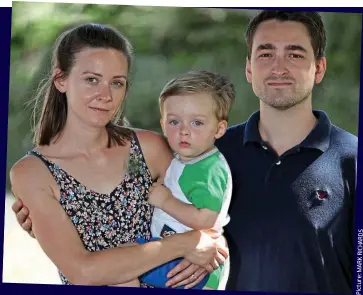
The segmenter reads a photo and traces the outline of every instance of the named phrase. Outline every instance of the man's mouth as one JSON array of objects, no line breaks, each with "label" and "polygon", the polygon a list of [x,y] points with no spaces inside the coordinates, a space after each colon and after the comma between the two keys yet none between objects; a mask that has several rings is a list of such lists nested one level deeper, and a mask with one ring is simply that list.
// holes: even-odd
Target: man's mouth
[{"label": "man's mouth", "polygon": [[276,79],[267,79],[267,84],[268,86],[277,87],[287,87],[293,85],[294,81],[291,79],[281,79],[281,80],[274,78]]},{"label": "man's mouth", "polygon": [[294,83],[290,82],[269,82],[267,83],[269,86],[278,87],[285,87],[290,86]]}]

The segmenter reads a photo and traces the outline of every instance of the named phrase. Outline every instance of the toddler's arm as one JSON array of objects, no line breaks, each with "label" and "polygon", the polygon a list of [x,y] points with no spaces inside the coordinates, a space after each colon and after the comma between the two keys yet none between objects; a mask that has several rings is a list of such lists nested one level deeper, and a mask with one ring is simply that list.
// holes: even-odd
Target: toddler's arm
[{"label": "toddler's arm", "polygon": [[209,229],[213,227],[217,219],[219,213],[215,211],[208,209],[204,208],[200,209],[191,204],[187,204],[183,202],[172,196],[171,191],[166,187],[158,183],[154,183],[150,191],[148,200],[150,204],[161,209],[180,222],[185,225],[194,229],[198,230],[202,230]]}]

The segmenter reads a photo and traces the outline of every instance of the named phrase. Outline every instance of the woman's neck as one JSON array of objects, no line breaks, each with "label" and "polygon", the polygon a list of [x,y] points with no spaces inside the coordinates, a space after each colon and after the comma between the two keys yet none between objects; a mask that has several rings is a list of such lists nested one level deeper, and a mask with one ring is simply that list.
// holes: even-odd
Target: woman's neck
[{"label": "woman's neck", "polygon": [[77,121],[77,123],[72,122],[72,121],[68,119],[63,130],[59,136],[55,137],[52,144],[57,150],[59,153],[76,154],[82,154],[85,156],[89,156],[99,152],[105,149],[108,145],[109,138],[108,133],[106,127],[98,127],[87,125],[81,122]]}]

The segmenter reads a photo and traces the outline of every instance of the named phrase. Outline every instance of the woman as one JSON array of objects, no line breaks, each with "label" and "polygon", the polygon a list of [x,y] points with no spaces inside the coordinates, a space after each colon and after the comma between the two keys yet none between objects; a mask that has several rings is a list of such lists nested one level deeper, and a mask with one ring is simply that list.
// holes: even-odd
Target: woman
[{"label": "woman", "polygon": [[137,286],[137,277],[155,267],[178,257],[183,257],[200,268],[191,268],[195,273],[182,283],[191,282],[197,284],[207,271],[211,272],[224,262],[228,250],[217,243],[217,237],[211,238],[205,233],[196,231],[175,235],[166,239],[141,245],[134,244],[138,237],[149,238],[152,208],[147,201],[148,191],[154,181],[161,181],[173,155],[167,144],[161,136],[150,131],[130,129],[116,125],[118,119],[122,118],[122,111],[129,84],[128,78],[132,57],[131,46],[125,37],[110,27],[94,24],[86,24],[67,31],[59,37],[54,47],[51,77],[41,90],[37,98],[45,97],[40,118],[35,131],[35,148],[13,166],[10,172],[12,191],[29,212],[33,233],[43,250],[58,268],[63,284]]}]

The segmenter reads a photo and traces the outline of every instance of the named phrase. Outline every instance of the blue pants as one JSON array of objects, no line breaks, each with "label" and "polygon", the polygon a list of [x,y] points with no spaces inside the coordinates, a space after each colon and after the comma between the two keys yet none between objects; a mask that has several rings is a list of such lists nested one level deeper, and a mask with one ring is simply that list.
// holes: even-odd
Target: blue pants
[{"label": "blue pants", "polygon": [[[169,271],[182,261],[181,257],[176,259],[169,262],[159,266],[147,272],[139,277],[140,283],[146,283],[155,287],[162,288],[167,288],[165,285],[168,280],[167,275]],[[202,279],[203,280],[191,289],[202,289],[208,281],[209,274]],[[151,241],[159,240],[162,238],[152,238],[149,240],[142,238],[138,238],[137,241],[138,244],[144,244]],[[184,285],[176,288],[177,289],[184,289]]]}]

